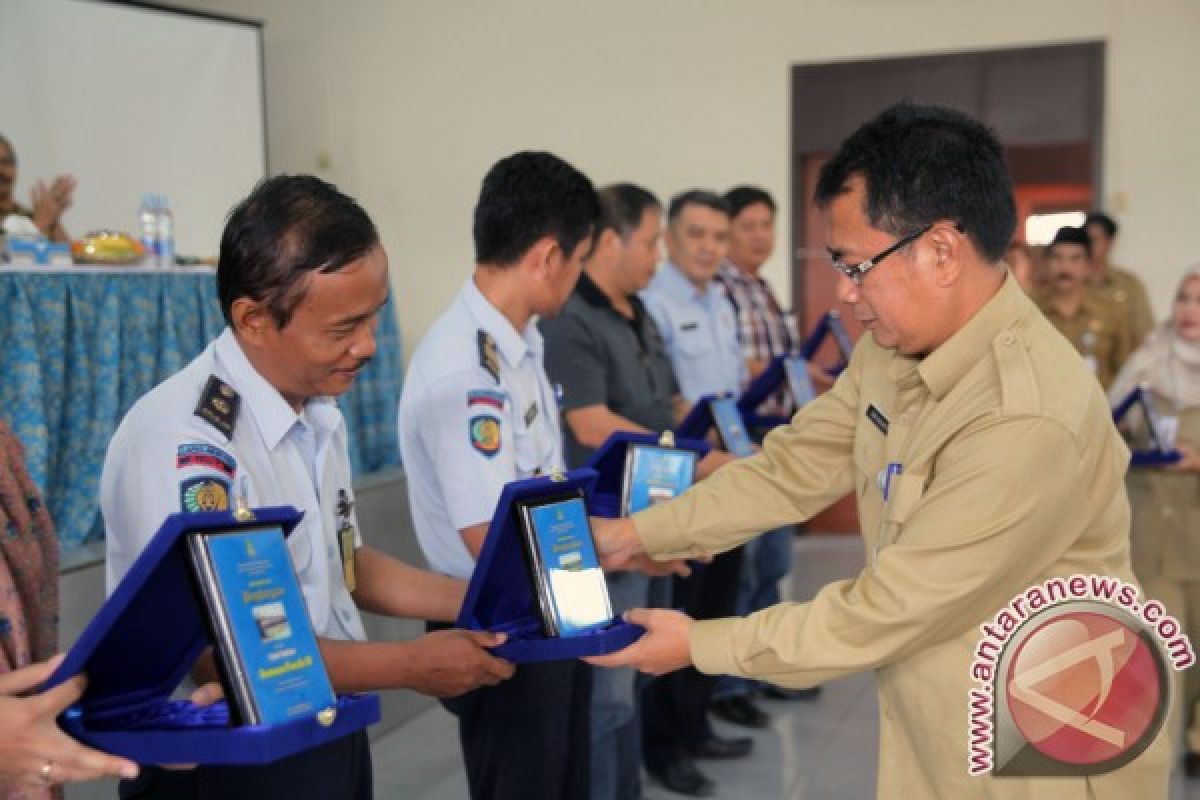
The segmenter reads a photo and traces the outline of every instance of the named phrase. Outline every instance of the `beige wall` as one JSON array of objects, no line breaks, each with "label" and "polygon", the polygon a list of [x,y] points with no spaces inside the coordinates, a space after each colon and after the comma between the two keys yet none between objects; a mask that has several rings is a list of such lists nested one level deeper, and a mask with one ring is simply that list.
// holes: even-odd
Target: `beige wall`
[{"label": "beige wall", "polygon": [[[1125,227],[1116,258],[1142,270],[1161,315],[1183,265],[1200,259],[1200,225],[1196,221],[1200,178],[1200,104],[1195,79],[1200,73],[1200,3],[1195,0],[1006,0],[612,0],[602,3],[526,0],[463,2],[451,0],[192,0],[188,5],[265,20],[270,166],[273,171],[312,171],[359,197],[379,224],[389,253],[407,352],[468,275],[472,260],[469,214],[483,174],[494,160],[518,149],[545,148],[571,160],[599,183],[630,178],[664,196],[696,184],[723,189],[742,180],[765,185],[789,208],[789,66],[796,64],[1088,40],[1108,42],[1104,169],[1106,199]],[[785,293],[789,288],[786,223],[768,273]]]}]

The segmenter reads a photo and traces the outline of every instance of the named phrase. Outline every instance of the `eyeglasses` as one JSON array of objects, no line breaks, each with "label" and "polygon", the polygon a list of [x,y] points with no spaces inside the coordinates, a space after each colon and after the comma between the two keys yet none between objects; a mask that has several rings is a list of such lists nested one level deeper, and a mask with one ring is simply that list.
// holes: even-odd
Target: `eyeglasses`
[{"label": "eyeglasses", "polygon": [[932,223],[897,241],[887,248],[874,256],[856,265],[851,266],[846,264],[839,258],[833,258],[831,262],[833,267],[848,278],[857,286],[861,286],[865,275],[882,261],[900,249],[912,243],[933,228]]}]

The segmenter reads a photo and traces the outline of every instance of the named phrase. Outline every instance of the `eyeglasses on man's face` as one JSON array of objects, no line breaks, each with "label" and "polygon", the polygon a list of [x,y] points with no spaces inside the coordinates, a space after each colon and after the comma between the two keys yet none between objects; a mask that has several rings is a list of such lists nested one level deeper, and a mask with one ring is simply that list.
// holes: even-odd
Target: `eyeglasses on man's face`
[{"label": "eyeglasses on man's face", "polygon": [[[900,239],[881,252],[870,258],[855,265],[848,265],[838,257],[831,257],[831,262],[833,267],[848,278],[857,286],[861,286],[866,274],[889,256],[904,247],[912,243],[933,228],[933,222]],[[958,230],[962,231],[962,226],[956,226]]]}]

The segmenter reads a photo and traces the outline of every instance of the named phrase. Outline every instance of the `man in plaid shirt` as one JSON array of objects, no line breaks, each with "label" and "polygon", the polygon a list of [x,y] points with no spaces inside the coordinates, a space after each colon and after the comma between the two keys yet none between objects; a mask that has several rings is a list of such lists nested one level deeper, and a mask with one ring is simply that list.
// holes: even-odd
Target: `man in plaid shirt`
[{"label": "man in plaid shirt", "polygon": [[[728,259],[720,266],[716,279],[723,286],[736,314],[739,341],[747,367],[747,383],[757,377],[774,357],[794,354],[798,347],[793,320],[783,313],[771,287],[758,273],[774,249],[776,206],[771,196],[764,190],[743,186],[730,191],[724,196],[733,211]],[[782,388],[766,400],[758,413],[787,417],[795,410],[786,389]]]}]

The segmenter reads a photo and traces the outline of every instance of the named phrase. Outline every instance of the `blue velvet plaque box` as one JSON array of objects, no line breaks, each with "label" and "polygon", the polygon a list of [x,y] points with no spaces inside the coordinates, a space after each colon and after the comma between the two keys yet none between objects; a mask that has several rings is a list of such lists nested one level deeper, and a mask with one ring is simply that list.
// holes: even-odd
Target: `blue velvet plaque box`
[{"label": "blue velvet plaque box", "polygon": [[596,514],[594,502],[597,472],[584,467],[556,477],[540,477],[509,483],[502,492],[478,559],[456,624],[459,628],[507,633],[507,642],[492,650],[497,656],[516,663],[572,659],[615,652],[637,640],[645,630],[640,626],[628,624],[617,616],[609,625],[575,636],[547,637],[543,632],[538,603],[518,524],[517,503],[562,495],[582,489],[590,514]]},{"label": "blue velvet plaque box", "polygon": [[81,671],[89,677],[86,692],[59,720],[64,730],[87,745],[146,764],[263,764],[340,738],[380,720],[380,703],[375,695],[339,695],[334,718],[320,721],[316,715],[274,725],[231,726],[229,709],[224,701],[204,708],[170,698],[203,650],[213,644],[205,619],[206,611],[196,589],[186,548],[187,534],[275,526],[290,534],[303,515],[290,507],[254,509],[252,520],[240,521],[230,512],[175,514],[168,517],[122,581],[84,631],[46,685],[55,686]]},{"label": "blue velvet plaque box", "polygon": [[[787,356],[777,356],[770,361],[761,373],[746,386],[738,400],[737,405],[747,426],[752,429],[769,429],[788,422],[787,417],[759,414],[758,409],[766,399],[787,381]],[[847,366],[853,346],[837,311],[831,310],[823,315],[814,329],[798,348],[798,356],[805,361],[811,361],[827,337],[833,337],[839,353],[839,362],[833,367],[825,370],[831,376],[836,378]],[[796,398],[796,406],[803,406],[808,401]]]},{"label": "blue velvet plaque box", "polygon": [[1148,467],[1165,466],[1177,463],[1182,459],[1182,453],[1173,447],[1173,443],[1163,440],[1161,421],[1148,390],[1142,385],[1132,390],[1113,411],[1114,423],[1119,424],[1136,407],[1141,410],[1146,431],[1147,449],[1134,449],[1131,454],[1131,467]]},{"label": "blue velvet plaque box", "polygon": [[[620,517],[627,450],[632,445],[664,446],[661,436],[650,433],[615,432],[592,455],[587,465],[598,474],[589,499],[590,510],[594,516],[612,518]],[[697,460],[707,455],[711,448],[706,441],[699,439],[675,439],[671,446],[696,453]]]}]

